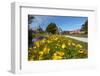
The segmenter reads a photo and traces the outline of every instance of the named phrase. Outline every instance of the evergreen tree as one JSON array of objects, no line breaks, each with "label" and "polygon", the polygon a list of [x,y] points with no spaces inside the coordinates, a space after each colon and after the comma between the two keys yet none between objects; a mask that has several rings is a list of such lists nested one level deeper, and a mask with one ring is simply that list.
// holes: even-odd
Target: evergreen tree
[{"label": "evergreen tree", "polygon": [[88,32],[88,20],[86,20],[86,21],[82,26],[81,30],[86,32],[85,33],[86,35]]}]

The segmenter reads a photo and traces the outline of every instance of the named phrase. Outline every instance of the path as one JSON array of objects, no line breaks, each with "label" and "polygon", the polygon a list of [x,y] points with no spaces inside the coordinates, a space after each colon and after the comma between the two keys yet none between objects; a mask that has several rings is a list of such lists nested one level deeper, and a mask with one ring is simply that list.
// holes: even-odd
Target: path
[{"label": "path", "polygon": [[67,37],[77,40],[84,42],[88,42],[88,38],[78,37],[71,36],[67,35],[66,37]]}]

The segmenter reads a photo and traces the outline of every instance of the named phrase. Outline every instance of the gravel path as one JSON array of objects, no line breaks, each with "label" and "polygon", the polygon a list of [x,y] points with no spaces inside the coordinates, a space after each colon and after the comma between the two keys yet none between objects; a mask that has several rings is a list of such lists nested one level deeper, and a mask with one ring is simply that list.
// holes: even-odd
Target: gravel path
[{"label": "gravel path", "polygon": [[67,34],[66,38],[67,37],[77,40],[84,42],[88,42],[88,38],[79,37],[69,36]]}]

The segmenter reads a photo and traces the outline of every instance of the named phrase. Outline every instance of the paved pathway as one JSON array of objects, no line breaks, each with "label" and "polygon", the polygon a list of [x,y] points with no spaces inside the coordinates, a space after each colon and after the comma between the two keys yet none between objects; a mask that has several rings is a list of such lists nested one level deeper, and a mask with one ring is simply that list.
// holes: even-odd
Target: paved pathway
[{"label": "paved pathway", "polygon": [[71,36],[67,35],[66,37],[67,37],[77,40],[84,42],[88,42],[88,38],[78,37]]}]

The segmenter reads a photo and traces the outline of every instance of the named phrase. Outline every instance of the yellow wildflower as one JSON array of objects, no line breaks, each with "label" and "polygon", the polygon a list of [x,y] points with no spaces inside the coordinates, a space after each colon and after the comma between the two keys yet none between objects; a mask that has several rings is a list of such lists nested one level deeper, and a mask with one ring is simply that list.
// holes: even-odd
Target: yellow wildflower
[{"label": "yellow wildflower", "polygon": [[49,40],[46,41],[49,43],[51,43],[51,41]]},{"label": "yellow wildflower", "polygon": [[44,39],[40,41],[43,43],[45,43],[45,39]]},{"label": "yellow wildflower", "polygon": [[36,46],[39,47],[40,47],[39,41],[35,42]]},{"label": "yellow wildflower", "polygon": [[60,51],[59,53],[58,51],[54,53],[54,56],[63,56],[64,54],[65,53]]},{"label": "yellow wildflower", "polygon": [[58,40],[57,36],[55,39],[56,40]]},{"label": "yellow wildflower", "polygon": [[50,50],[50,48],[44,47],[43,52],[46,54],[48,54]]},{"label": "yellow wildflower", "polygon": [[42,60],[43,58],[43,56],[41,54],[39,57],[39,60]]},{"label": "yellow wildflower", "polygon": [[53,61],[54,60],[58,60],[64,58],[60,56],[52,56]]},{"label": "yellow wildflower", "polygon": [[58,52],[59,55],[62,56],[64,55],[64,52]]},{"label": "yellow wildflower", "polygon": [[69,41],[68,43],[69,47],[71,44]]},{"label": "yellow wildflower", "polygon": [[62,45],[63,50],[66,46],[65,44],[62,44]]},{"label": "yellow wildflower", "polygon": [[82,45],[78,44],[77,43],[76,48],[82,48]]},{"label": "yellow wildflower", "polygon": [[57,53],[54,53],[53,56],[57,56]]},{"label": "yellow wildflower", "polygon": [[39,54],[42,55],[43,55],[43,51],[40,51]]},{"label": "yellow wildflower", "polygon": [[84,50],[80,50],[78,51],[80,54],[84,53]]},{"label": "yellow wildflower", "polygon": [[75,43],[72,43],[73,46],[75,46]]}]

